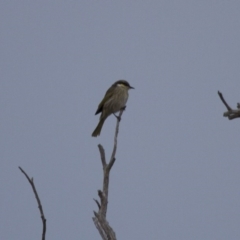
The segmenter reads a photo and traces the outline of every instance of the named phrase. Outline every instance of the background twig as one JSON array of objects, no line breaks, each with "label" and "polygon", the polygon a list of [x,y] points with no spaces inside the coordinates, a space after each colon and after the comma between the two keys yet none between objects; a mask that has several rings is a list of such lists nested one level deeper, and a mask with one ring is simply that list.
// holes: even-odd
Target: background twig
[{"label": "background twig", "polygon": [[21,171],[25,176],[29,182],[31,186],[33,191],[38,204],[38,206],[40,213],[42,221],[43,226],[42,235],[42,240],[45,240],[46,230],[46,218],[45,218],[41,202],[36,189],[34,183],[33,178],[30,179],[30,178],[24,170],[20,167],[19,168]]},{"label": "background twig", "polygon": [[238,102],[237,105],[237,109],[233,110],[228,104],[225,100],[222,93],[219,91],[218,90],[218,94],[221,100],[226,107],[228,111],[223,113],[224,118],[225,117],[228,117],[229,121],[230,120],[237,118],[240,118],[240,105]]}]

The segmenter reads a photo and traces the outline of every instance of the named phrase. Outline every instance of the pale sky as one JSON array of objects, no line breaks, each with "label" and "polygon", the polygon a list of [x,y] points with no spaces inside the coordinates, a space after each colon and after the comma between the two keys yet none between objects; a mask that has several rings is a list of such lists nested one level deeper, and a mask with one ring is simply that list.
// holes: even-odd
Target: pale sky
[{"label": "pale sky", "polygon": [[240,240],[240,147],[240,119],[230,121],[222,116],[225,109],[217,94],[219,89],[233,108],[240,100],[240,1],[207,0],[197,1],[181,0],[123,1],[31,1],[1,0],[0,5],[0,62],[1,69],[0,92],[0,159],[0,240],[29,240],[41,238],[42,225],[36,201],[30,186],[18,167],[22,167],[34,180],[42,202],[47,222],[46,240],[101,239],[92,221],[93,212],[97,207],[93,200],[102,185],[102,168],[97,144],[102,143],[109,159],[111,153],[116,120],[114,116],[110,116],[104,124],[100,138],[92,138],[91,134],[98,122],[99,117],[94,115],[98,105],[108,88],[118,79],[125,79],[136,89],[130,91],[130,96],[120,124],[116,161],[111,172],[110,181],[108,213],[107,218],[116,233],[118,239],[157,240]]}]

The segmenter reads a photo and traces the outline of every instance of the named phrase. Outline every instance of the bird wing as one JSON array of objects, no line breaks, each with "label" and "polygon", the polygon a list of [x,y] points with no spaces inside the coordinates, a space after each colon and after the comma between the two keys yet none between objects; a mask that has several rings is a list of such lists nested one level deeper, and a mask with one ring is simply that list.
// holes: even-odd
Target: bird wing
[{"label": "bird wing", "polygon": [[101,112],[102,112],[104,104],[105,104],[105,102],[111,98],[114,92],[113,90],[114,88],[112,85],[107,91],[104,97],[98,106],[98,108],[95,114],[96,115],[100,113]]}]

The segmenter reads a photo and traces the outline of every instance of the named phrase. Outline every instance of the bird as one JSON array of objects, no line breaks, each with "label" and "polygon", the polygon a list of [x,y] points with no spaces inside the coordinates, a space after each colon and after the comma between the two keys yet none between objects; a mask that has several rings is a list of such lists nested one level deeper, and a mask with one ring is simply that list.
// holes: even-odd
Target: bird
[{"label": "bird", "polygon": [[125,80],[118,80],[108,89],[104,97],[98,106],[97,110],[95,114],[96,115],[100,113],[101,113],[100,117],[99,122],[92,134],[92,137],[96,137],[100,135],[102,127],[107,117],[113,114],[116,116],[115,113],[126,107],[125,105],[128,99],[128,90],[131,89],[135,89]]}]

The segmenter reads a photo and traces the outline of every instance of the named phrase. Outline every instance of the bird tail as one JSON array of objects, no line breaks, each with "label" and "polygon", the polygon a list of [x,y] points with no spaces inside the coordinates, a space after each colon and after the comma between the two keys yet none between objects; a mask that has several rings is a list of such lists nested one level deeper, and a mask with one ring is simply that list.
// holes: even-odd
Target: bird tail
[{"label": "bird tail", "polygon": [[93,132],[92,135],[92,137],[96,137],[100,135],[102,127],[104,123],[105,119],[100,119],[100,120],[97,126]]}]

